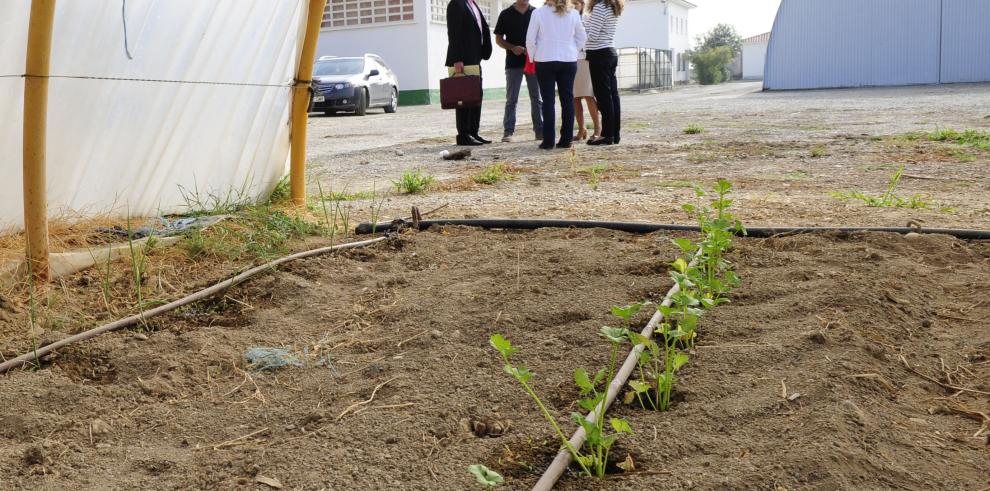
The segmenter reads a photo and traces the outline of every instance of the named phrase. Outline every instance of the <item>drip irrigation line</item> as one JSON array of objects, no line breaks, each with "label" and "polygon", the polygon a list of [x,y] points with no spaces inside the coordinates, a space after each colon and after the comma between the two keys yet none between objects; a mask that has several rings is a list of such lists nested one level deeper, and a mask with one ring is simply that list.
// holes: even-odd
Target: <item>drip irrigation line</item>
[{"label": "drip irrigation line", "polygon": [[[495,229],[532,230],[542,228],[599,228],[634,233],[650,233],[662,231],[702,232],[699,226],[689,225],[603,221],[544,219],[512,219],[486,218],[484,219],[447,219],[423,220],[419,222],[419,229],[424,230],[434,226],[466,226]],[[736,233],[742,236],[758,238],[803,234],[878,232],[902,234],[914,233],[925,234],[942,234],[968,240],[990,240],[990,230],[956,229],[912,227],[779,227],[748,227],[744,233]],[[357,234],[369,234],[374,232],[389,232],[412,224],[404,220],[376,224],[366,223],[359,224],[355,230]]]},{"label": "drip irrigation line", "polygon": [[207,288],[162,306],[77,334],[4,362],[0,364],[0,374],[25,364],[39,359],[60,348],[92,338],[108,332],[119,330],[145,321],[151,318],[190,304],[206,299],[222,292],[258,274],[269,270],[282,264],[296,260],[317,256],[340,250],[364,247],[386,240],[387,236],[367,240],[320,248],[302,252],[283,257],[245,271],[233,277],[215,284]]},{"label": "drip irrigation line", "polygon": [[[637,344],[632,349],[611,383],[607,388],[607,397],[593,410],[587,414],[586,419],[590,422],[596,421],[599,414],[604,415],[615,400],[637,366],[640,354],[646,347],[642,344]],[[565,471],[573,458],[568,448],[564,448],[559,451],[550,465],[532,489],[534,491],[550,491]],[[659,307],[641,333],[644,338],[652,339],[654,332],[664,317]],[[569,441],[572,448],[581,449],[587,437],[585,429],[582,425],[575,432]],[[665,296],[660,306],[670,307],[674,297],[680,290],[680,285],[675,283]],[[689,268],[696,266],[704,250],[699,249],[689,264]]]},{"label": "drip irrigation line", "polygon": [[5,78],[34,78],[57,79],[84,80],[115,81],[156,83],[192,85],[205,85],[224,86],[247,87],[278,88],[291,88],[295,86],[295,82],[288,84],[274,84],[239,82],[227,82],[207,81],[164,79],[155,79],[116,77],[89,76],[69,75],[49,75],[45,76],[24,74],[6,75],[0,77]]}]

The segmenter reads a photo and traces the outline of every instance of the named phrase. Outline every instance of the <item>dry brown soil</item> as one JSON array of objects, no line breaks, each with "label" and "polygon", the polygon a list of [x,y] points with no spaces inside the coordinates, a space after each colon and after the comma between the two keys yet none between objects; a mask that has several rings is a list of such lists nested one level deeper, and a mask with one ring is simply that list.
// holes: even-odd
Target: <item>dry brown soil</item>
[{"label": "dry brown soil", "polygon": [[[183,310],[152,324],[150,332],[116,333],[67,349],[35,371],[19,371],[0,378],[0,481],[9,489],[270,489],[257,481],[275,479],[287,489],[479,489],[465,468],[479,462],[505,474],[507,489],[525,489],[534,483],[557,448],[549,427],[519,386],[503,371],[487,337],[501,331],[523,350],[516,357],[536,372],[534,386],[563,421],[574,406],[573,369],[602,367],[609,351],[595,331],[609,322],[609,306],[662,295],[671,286],[665,271],[678,252],[665,234],[641,236],[598,230],[545,230],[523,233],[448,228],[403,236],[372,248],[297,263],[231,290],[225,299]],[[639,472],[595,481],[568,473],[558,489],[984,489],[988,484],[990,453],[986,424],[976,413],[990,411],[990,302],[990,245],[947,237],[862,234],[739,240],[731,257],[744,281],[729,303],[702,317],[699,343],[679,382],[674,410],[662,414],[620,405],[613,413],[628,418],[636,434],[621,441],[614,453],[620,460],[631,454]],[[290,347],[306,365],[262,374],[244,366],[243,353],[253,346]]]}]

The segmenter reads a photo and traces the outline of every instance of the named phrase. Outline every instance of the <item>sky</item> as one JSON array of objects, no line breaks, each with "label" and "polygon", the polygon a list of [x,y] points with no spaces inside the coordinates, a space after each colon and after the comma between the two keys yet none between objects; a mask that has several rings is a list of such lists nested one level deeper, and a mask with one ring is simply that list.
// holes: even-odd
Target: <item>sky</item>
[{"label": "sky", "polygon": [[740,35],[744,38],[764,33],[771,30],[780,0],[688,0],[699,6],[690,12],[689,27],[692,43],[697,35],[703,34],[718,24],[723,23],[734,25]]}]

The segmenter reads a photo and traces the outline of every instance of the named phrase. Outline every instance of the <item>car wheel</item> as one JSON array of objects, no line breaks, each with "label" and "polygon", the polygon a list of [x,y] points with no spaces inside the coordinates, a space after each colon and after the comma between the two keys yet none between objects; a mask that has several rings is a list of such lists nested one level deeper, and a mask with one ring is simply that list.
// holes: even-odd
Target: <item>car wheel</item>
[{"label": "car wheel", "polygon": [[398,93],[397,88],[393,87],[391,91],[391,98],[389,104],[385,108],[385,113],[389,113],[389,114],[397,112],[398,100]]},{"label": "car wheel", "polygon": [[360,116],[366,115],[368,106],[368,94],[366,89],[360,89],[357,99],[355,103],[355,115]]}]

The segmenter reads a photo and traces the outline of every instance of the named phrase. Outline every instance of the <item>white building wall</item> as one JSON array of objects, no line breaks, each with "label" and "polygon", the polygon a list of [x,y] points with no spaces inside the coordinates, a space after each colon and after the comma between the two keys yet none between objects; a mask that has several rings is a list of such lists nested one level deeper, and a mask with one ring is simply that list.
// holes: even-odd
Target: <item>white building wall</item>
[{"label": "white building wall", "polygon": [[615,37],[615,44],[616,48],[635,47],[661,49],[670,49],[669,42],[670,23],[667,19],[664,5],[658,0],[631,0],[626,3],[625,9],[617,25]]},{"label": "white building wall", "polygon": [[764,71],[768,45],[767,41],[759,43],[747,43],[743,45],[742,52],[742,77],[746,80],[762,80],[764,77]]},{"label": "white building wall", "polygon": [[689,19],[690,9],[682,5],[669,1],[669,13],[670,19],[667,20],[668,26],[673,25],[673,29],[670,32],[670,48],[673,52],[673,57],[675,70],[673,76],[674,82],[686,82],[690,81],[690,72],[689,68],[684,70],[686,62],[679,66],[677,60],[685,55],[692,47],[689,32]]},{"label": "white building wall", "polygon": [[427,49],[425,30],[426,23],[418,20],[414,23],[342,29],[326,30],[321,32],[318,43],[317,56],[360,56],[366,53],[373,53],[382,57],[386,63],[396,74],[402,91],[427,88],[428,80],[423,58],[419,56],[410,56],[411,53],[424,53]]}]

